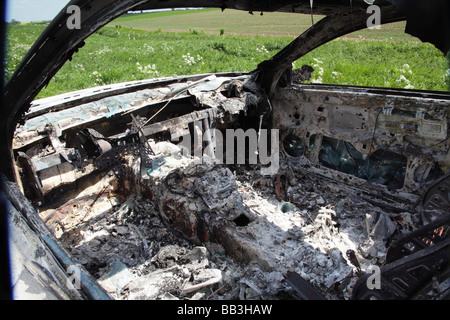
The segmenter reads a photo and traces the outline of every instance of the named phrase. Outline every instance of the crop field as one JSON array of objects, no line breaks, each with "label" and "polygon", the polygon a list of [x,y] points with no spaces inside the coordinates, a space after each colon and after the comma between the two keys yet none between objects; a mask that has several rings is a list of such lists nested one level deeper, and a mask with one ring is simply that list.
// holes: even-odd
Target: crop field
[{"label": "crop field", "polygon": [[[173,11],[127,15],[112,22],[87,39],[85,46],[67,62],[37,97],[40,98],[100,85],[159,77],[215,72],[250,71],[255,69],[260,62],[270,58],[311,25],[311,16],[278,13],[250,14],[245,12],[212,10]],[[305,64],[311,65],[315,70],[311,81],[317,83],[420,89],[445,91],[449,90],[450,74],[448,59],[431,44],[423,43],[403,33],[404,23],[385,25],[379,30],[365,30],[335,40],[314,50],[294,63],[294,67],[298,68]],[[44,29],[44,24],[9,25],[7,39],[6,80],[10,77],[33,43]],[[315,23],[321,16],[313,16]]]},{"label": "crop field", "polygon": [[[262,15],[257,12],[250,14],[244,11],[234,10],[206,9],[199,10],[183,10],[137,14],[131,14],[123,16],[110,23],[109,26],[119,26],[148,31],[177,32],[187,32],[195,30],[214,35],[227,35],[251,37],[255,36],[268,37],[282,37],[295,38],[312,25],[312,19],[316,24],[323,16],[316,15],[313,16],[300,14],[275,12],[267,12]],[[404,33],[405,22],[384,25],[380,30],[370,30],[356,32],[343,38],[350,39],[359,39],[386,40],[417,42],[418,40]]]}]

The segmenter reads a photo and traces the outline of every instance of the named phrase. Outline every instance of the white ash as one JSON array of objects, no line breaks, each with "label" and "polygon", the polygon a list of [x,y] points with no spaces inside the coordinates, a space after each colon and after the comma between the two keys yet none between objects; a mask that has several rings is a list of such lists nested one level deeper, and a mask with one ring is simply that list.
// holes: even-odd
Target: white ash
[{"label": "white ash", "polygon": [[[351,188],[308,173],[300,167],[293,169],[281,158],[281,179],[260,176],[258,168],[244,170],[241,166],[213,171],[216,166],[215,162],[207,162],[201,172],[191,159],[173,157],[166,154],[162,159],[165,166],[156,166],[146,173],[161,178],[178,167],[193,177],[204,177],[204,186],[228,176],[223,182],[224,186],[229,187],[233,196],[219,197],[215,193],[207,194],[207,188],[201,189],[205,200],[222,202],[219,206],[232,210],[237,201],[250,210],[252,219],[246,226],[235,226],[251,236],[259,249],[264,251],[270,271],[254,262],[245,266],[231,259],[220,244],[209,242],[199,249],[181,238],[162,222],[155,204],[141,195],[132,194],[110,214],[91,221],[82,221],[74,228],[66,231],[61,238],[77,259],[118,299],[272,299],[293,298],[293,290],[285,281],[283,275],[288,271],[295,271],[329,299],[349,299],[356,279],[355,268],[345,255],[349,249],[355,252],[363,271],[375,264],[382,265],[386,252],[386,240],[397,230],[414,228],[414,219],[409,212],[403,212],[395,223],[390,214],[364,200]],[[126,274],[126,280],[112,282],[105,279],[114,278],[114,268]],[[185,258],[200,250],[203,258],[197,263]],[[230,207],[226,204],[229,199],[234,201]]]}]

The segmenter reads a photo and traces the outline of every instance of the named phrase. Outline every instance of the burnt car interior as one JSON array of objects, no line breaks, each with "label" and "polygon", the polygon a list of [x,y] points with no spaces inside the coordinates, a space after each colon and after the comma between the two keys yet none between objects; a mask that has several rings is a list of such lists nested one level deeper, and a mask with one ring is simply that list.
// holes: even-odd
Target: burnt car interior
[{"label": "burnt car interior", "polygon": [[[14,298],[77,299],[293,300],[448,299],[450,291],[450,211],[450,187],[449,92],[443,92],[301,83],[301,70],[292,70],[292,63],[315,48],[336,38],[367,27],[367,8],[373,1],[316,0],[312,1],[240,1],[74,0],[67,4],[81,7],[82,28],[70,31],[66,26],[67,12],[63,9],[42,34],[4,88],[0,140],[0,165],[9,236],[11,290]],[[248,11],[313,13],[325,16],[269,60],[261,62],[253,72],[189,75],[112,84],[35,100],[36,95],[73,54],[82,49],[85,38],[127,11],[181,7],[213,7]],[[389,1],[374,1],[381,8],[381,24],[407,20],[407,32],[447,53],[450,46],[449,4],[445,1]],[[253,130],[261,137],[270,134],[258,144],[271,152],[271,163],[263,161],[261,149],[256,161],[251,161],[254,151],[250,145],[243,151],[233,142],[239,137],[227,135],[229,129]],[[266,169],[277,162],[276,173]],[[26,288],[40,288],[30,294]]]}]

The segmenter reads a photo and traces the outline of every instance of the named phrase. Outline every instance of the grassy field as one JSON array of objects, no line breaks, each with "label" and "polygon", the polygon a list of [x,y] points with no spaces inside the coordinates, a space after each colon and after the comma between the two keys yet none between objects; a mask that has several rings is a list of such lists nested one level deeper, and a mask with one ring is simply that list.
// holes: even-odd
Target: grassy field
[{"label": "grassy field", "polygon": [[[254,37],[252,36],[271,37],[282,37],[295,38],[312,25],[311,15],[302,15],[291,13],[271,12],[267,12],[262,15],[256,12],[252,15],[245,11],[233,10],[226,10],[222,12],[220,9],[202,9],[200,10],[186,10],[163,12],[157,12],[138,14],[132,14],[121,17],[110,23],[109,26],[119,26],[148,31],[177,32],[188,32],[194,30],[203,32],[207,34],[218,35],[222,33],[226,35]],[[417,42],[417,39],[404,33],[405,22],[386,24],[379,30],[372,30],[360,31],[344,37],[345,39],[390,40],[398,41]],[[323,16],[314,15],[313,19],[316,24]]]},{"label": "grassy field", "polygon": [[[157,77],[213,72],[250,71],[255,69],[260,62],[274,55],[311,24],[311,17],[278,13],[261,15],[225,10],[200,10],[196,11],[173,11],[124,16],[114,21],[87,39],[85,46],[67,62],[40,94],[39,98],[99,85]],[[391,24],[378,31],[366,30],[331,42],[317,49],[295,62],[297,68],[307,63],[315,68],[312,81],[319,83],[360,85],[447,91],[449,87],[449,65],[444,55],[430,44],[424,44],[403,33],[401,24]],[[6,77],[9,78],[20,61],[45,27],[41,25],[26,24],[8,27]],[[296,19],[296,25],[289,19]],[[315,21],[321,18],[314,16]]]}]

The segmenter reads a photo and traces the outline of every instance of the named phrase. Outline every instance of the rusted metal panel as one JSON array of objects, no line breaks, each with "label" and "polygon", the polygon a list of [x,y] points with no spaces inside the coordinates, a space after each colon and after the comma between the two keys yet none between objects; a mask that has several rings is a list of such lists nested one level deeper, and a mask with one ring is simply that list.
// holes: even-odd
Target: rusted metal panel
[{"label": "rusted metal panel", "polygon": [[450,146],[447,137],[449,123],[448,107],[450,103],[450,96],[443,94],[431,99],[426,93],[422,94],[413,92],[409,95],[402,92],[395,94],[390,90],[385,94],[380,89],[375,93],[369,92],[364,88],[341,89],[304,85],[280,89],[273,102],[275,107],[274,122],[280,128],[283,139],[289,135],[297,137],[307,149],[306,155],[312,163],[319,164],[319,155],[324,137],[347,142],[363,154],[371,155],[392,152],[407,158],[405,181],[402,190],[410,192],[424,186],[432,165],[438,165],[443,172],[448,172],[450,161],[448,150]]}]

